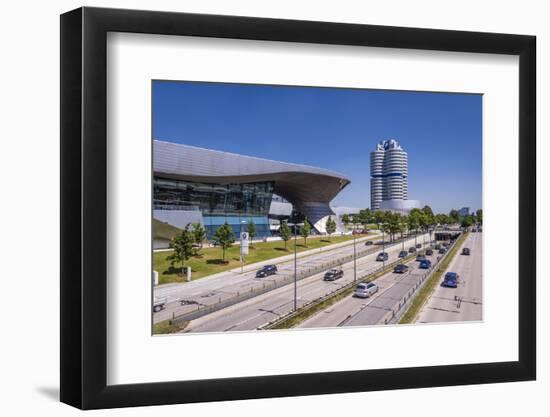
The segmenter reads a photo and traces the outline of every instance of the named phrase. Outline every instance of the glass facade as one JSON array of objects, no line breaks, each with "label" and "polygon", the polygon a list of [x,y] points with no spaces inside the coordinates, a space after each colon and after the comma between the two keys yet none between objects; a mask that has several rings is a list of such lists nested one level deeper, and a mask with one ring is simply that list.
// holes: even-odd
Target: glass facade
[{"label": "glass facade", "polygon": [[268,220],[268,215],[271,203],[273,191],[273,182],[265,182],[234,184],[216,184],[185,181],[154,177],[154,210],[200,210],[209,239],[213,235],[216,229],[226,221],[232,226],[237,238],[241,230],[246,231],[246,224],[242,224],[243,221],[247,223],[254,221],[257,230],[256,237],[260,238],[270,235]]}]

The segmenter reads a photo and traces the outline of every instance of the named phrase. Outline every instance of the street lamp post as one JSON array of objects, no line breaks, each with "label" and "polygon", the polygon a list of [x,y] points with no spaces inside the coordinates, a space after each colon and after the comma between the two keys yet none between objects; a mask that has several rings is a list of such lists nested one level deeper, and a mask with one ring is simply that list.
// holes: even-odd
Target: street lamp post
[{"label": "street lamp post", "polygon": [[357,279],[357,275],[356,262],[356,235],[353,235],[354,247],[354,283]]},{"label": "street lamp post", "polygon": [[386,242],[385,233],[386,231],[384,225],[385,227],[385,223],[382,223],[382,254],[383,252],[382,259],[382,268],[385,269],[386,267]]},{"label": "street lamp post", "polygon": [[247,223],[243,219],[240,223],[240,258],[241,270],[241,274],[243,273],[244,265],[243,243],[243,224]]},{"label": "street lamp post", "polygon": [[402,251],[404,251],[404,242],[405,240],[403,236],[403,232],[405,224],[403,222],[401,225],[401,231],[402,247]]},{"label": "street lamp post", "polygon": [[293,226],[294,230],[294,311],[298,310],[297,309],[297,230],[297,226],[303,226],[303,223],[289,223],[289,225]]}]

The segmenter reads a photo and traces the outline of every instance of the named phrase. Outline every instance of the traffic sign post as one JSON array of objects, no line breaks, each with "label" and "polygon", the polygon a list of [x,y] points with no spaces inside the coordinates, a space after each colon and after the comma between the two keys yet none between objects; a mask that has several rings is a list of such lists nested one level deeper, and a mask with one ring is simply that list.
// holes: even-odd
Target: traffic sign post
[{"label": "traffic sign post", "polygon": [[240,255],[241,269],[241,273],[243,272],[244,266],[244,256],[248,254],[249,246],[249,233],[247,232],[241,232],[240,237]]}]

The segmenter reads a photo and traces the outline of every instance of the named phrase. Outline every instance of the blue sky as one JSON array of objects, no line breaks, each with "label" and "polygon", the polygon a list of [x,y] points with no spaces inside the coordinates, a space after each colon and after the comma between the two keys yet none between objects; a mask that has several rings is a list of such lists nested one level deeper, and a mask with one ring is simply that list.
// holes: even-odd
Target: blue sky
[{"label": "blue sky", "polygon": [[341,172],[353,180],[333,201],[335,205],[365,208],[370,206],[369,154],[381,139],[395,138],[409,154],[409,197],[430,205],[437,212],[447,212],[451,209],[466,206],[476,209],[481,207],[482,191],[482,95],[374,90],[184,82],[153,81],[153,138],[162,140],[277,160],[312,165]]}]

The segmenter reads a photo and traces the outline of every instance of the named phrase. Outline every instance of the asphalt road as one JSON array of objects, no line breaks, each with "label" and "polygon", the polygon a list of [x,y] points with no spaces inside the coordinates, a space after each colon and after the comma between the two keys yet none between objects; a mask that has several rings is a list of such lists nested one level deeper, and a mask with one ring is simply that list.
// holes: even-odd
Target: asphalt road
[{"label": "asphalt road", "polygon": [[[407,263],[409,271],[403,274],[391,272],[380,277],[374,281],[379,286],[379,291],[368,299],[357,298],[352,295],[318,313],[302,323],[299,327],[304,328],[334,327],[341,326],[361,326],[381,324],[389,311],[396,307],[402,299],[420,280],[423,275],[427,274],[428,270],[418,269],[419,262],[412,260]],[[438,254],[426,257],[434,263]]]},{"label": "asphalt road", "polygon": [[[458,288],[437,287],[419,314],[416,322],[424,323],[468,321],[482,321],[482,233],[470,233],[470,234],[461,247],[445,272],[451,271],[459,274]],[[470,256],[461,254],[463,247],[471,248]]]},{"label": "asphalt road", "polygon": [[[280,288],[199,318],[190,322],[186,331],[199,332],[213,332],[253,330],[266,323],[293,310],[294,304],[294,285],[291,283]],[[297,287],[297,307],[333,291],[351,282],[354,278],[353,261],[342,265],[344,272],[344,277],[335,281],[323,281],[324,272],[319,273],[298,282]],[[381,247],[375,253],[368,255],[357,260],[357,272],[358,276],[373,272],[382,266],[382,262],[377,262],[375,259]],[[403,245],[399,244],[385,248],[389,255],[388,263],[395,260]],[[414,237],[406,241],[405,248],[414,243]],[[419,238],[418,243],[422,242],[422,238]]]},{"label": "asphalt road", "polygon": [[[159,312],[153,313],[153,319],[155,323],[192,311],[197,310],[198,306],[206,306],[218,303],[247,292],[258,291],[268,285],[279,284],[283,282],[293,282],[294,270],[294,260],[289,260],[279,263],[274,258],[273,262],[278,266],[278,274],[263,278],[255,278],[256,270],[242,273],[230,271],[190,282],[171,284],[154,287],[153,294],[155,298],[167,298],[166,308]],[[329,250],[324,250],[297,260],[297,269],[298,273],[319,267],[331,260],[341,258],[353,254],[353,244]],[[382,251],[381,245],[365,246],[364,242],[357,242],[357,252],[363,251],[367,249],[375,253]],[[181,306],[179,300],[186,300],[189,304]],[[418,243],[424,242],[420,234],[417,238]],[[414,237],[410,240],[414,242]]]}]

